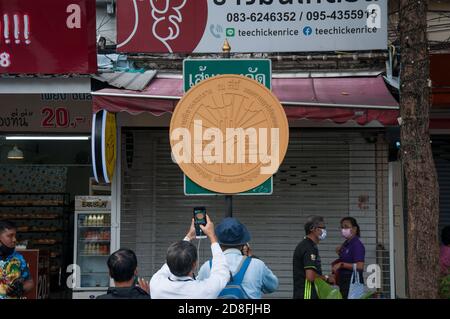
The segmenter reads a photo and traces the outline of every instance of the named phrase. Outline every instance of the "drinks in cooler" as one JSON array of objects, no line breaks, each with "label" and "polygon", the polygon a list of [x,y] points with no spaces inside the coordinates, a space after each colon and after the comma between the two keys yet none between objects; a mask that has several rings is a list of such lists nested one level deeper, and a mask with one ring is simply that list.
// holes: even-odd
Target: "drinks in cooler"
[{"label": "drinks in cooler", "polygon": [[74,298],[81,298],[82,293],[91,292],[99,292],[106,291],[109,285],[109,274],[107,266],[107,260],[110,253],[111,227],[110,196],[80,196],[75,198],[75,204],[76,208],[75,215],[75,244],[74,263],[79,266],[79,278],[77,286],[74,289]]}]

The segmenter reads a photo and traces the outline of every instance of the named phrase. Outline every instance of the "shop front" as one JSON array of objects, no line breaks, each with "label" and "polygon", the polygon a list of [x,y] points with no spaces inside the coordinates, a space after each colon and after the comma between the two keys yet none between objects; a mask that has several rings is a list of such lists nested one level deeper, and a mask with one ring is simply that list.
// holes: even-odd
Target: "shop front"
[{"label": "shop front", "polygon": [[[36,289],[28,298],[68,298],[65,271],[67,266],[72,263],[73,253],[73,203],[75,195],[89,195],[89,182],[92,170],[90,157],[91,97],[89,93],[90,80],[84,79],[86,89],[77,92],[75,85],[69,84],[66,88],[70,93],[57,93],[48,86],[41,83],[38,79],[34,79],[34,88],[42,89],[41,94],[30,89],[28,94],[19,94],[10,86],[2,89],[11,93],[1,94],[0,121],[0,219],[12,220],[18,227],[18,248],[23,249],[28,262],[34,265]],[[64,80],[59,80],[60,89],[64,87]]]},{"label": "shop front", "polygon": [[[281,287],[269,298],[292,298],[292,258],[295,247],[304,237],[303,225],[307,216],[316,214],[324,216],[329,236],[319,247],[324,271],[330,273],[330,263],[336,259],[336,247],[342,243],[339,221],[346,216],[354,216],[361,226],[362,240],[366,247],[366,277],[376,272],[380,296],[389,298],[393,294],[392,243],[389,227],[389,149],[384,127],[397,124],[398,106],[379,77],[345,78],[284,78],[273,76],[272,89],[284,107],[290,126],[288,151],[282,164],[273,178],[273,193],[269,195],[233,195],[233,215],[247,225],[252,235],[251,245],[255,255],[263,259],[279,278]],[[183,172],[172,160],[168,129],[172,111],[182,94],[182,78],[160,78],[154,79],[144,91],[105,89],[93,93],[94,111],[104,109],[117,113],[118,137],[116,169],[112,185],[112,249],[127,247],[137,251],[140,275],[150,278],[164,263],[167,246],[172,242],[183,238],[189,226],[193,206],[204,206],[216,224],[226,215],[226,201],[223,195],[197,196],[186,196],[184,192]],[[200,264],[211,257],[208,245],[203,242],[195,242],[199,246]]]}]

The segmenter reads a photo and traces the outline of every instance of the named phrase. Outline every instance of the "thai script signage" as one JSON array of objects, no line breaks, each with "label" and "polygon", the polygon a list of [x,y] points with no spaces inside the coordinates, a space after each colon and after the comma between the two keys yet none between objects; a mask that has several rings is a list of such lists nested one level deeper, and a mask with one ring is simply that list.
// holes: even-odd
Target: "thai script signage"
[{"label": "thai script signage", "polygon": [[193,59],[185,59],[183,62],[183,79],[184,91],[186,92],[193,86],[201,81],[217,75],[228,74],[236,74],[245,76],[255,80],[266,86],[269,89],[271,89],[271,72],[272,68],[270,59],[207,59],[201,59],[197,60]]},{"label": "thai script signage", "polygon": [[2,106],[0,109],[0,132],[19,132],[74,133],[91,132],[91,127],[92,107],[91,94],[28,94],[24,95],[10,94],[2,94]]},{"label": "thai script signage", "polygon": [[118,15],[117,50],[123,52],[215,53],[220,52],[225,38],[230,42],[232,52],[286,52],[374,50],[387,48],[387,0],[235,0],[150,0],[146,1],[130,0],[118,1]]}]

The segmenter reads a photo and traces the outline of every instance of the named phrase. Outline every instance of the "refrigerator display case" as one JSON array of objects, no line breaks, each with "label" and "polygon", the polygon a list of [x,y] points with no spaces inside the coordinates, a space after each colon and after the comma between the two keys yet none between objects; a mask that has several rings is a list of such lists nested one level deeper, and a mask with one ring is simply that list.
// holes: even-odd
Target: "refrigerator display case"
[{"label": "refrigerator display case", "polygon": [[77,299],[94,298],[98,295],[106,293],[110,283],[109,272],[107,266],[107,260],[110,254],[111,244],[111,203],[110,196],[77,196],[75,199],[75,210],[74,263],[77,268],[77,277],[75,281],[75,286],[73,290],[73,298]]}]

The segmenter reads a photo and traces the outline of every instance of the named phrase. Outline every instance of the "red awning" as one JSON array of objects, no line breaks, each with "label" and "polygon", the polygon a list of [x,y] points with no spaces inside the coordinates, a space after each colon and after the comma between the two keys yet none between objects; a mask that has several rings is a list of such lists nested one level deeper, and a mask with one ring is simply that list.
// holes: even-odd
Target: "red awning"
[{"label": "red awning", "polygon": [[[352,120],[361,125],[365,125],[373,121],[377,121],[384,125],[397,125],[397,118],[399,117],[398,104],[388,90],[382,77],[354,77],[352,78],[276,78],[272,80],[272,90],[283,105],[288,119],[331,120],[336,123],[343,123]],[[95,112],[101,109],[105,109],[115,113],[124,111],[133,114],[138,114],[144,112],[149,112],[155,115],[160,115],[167,112],[173,112],[174,108],[183,94],[181,79],[158,78],[153,80],[145,90],[139,91],[116,89],[103,89],[93,93],[93,103]]]}]

